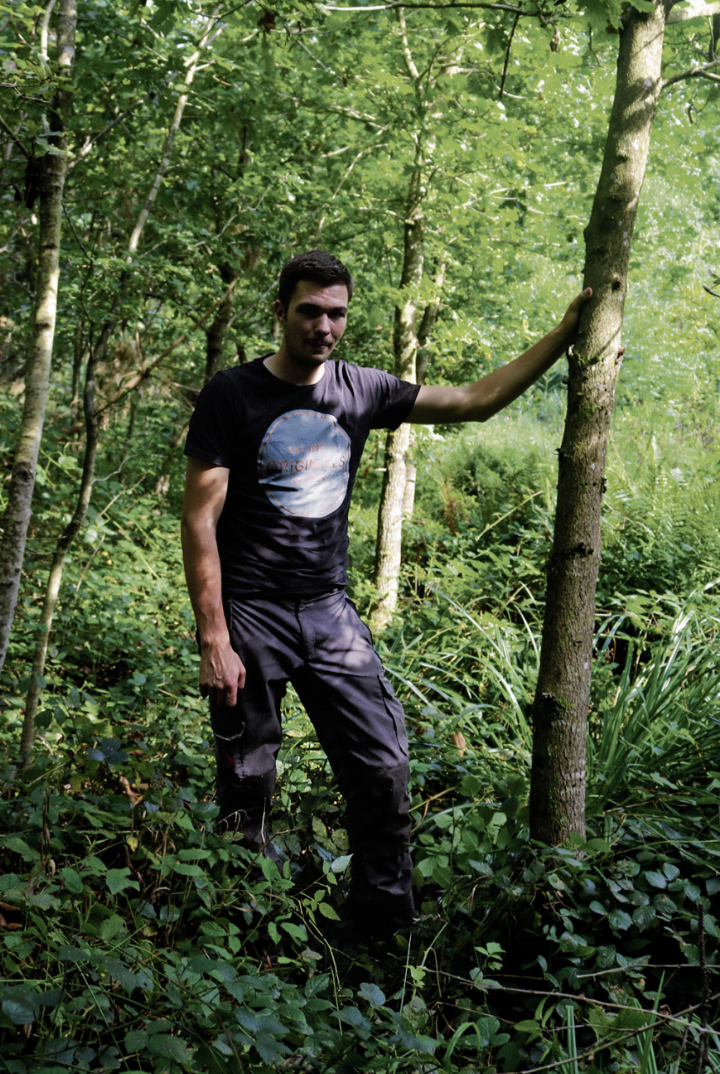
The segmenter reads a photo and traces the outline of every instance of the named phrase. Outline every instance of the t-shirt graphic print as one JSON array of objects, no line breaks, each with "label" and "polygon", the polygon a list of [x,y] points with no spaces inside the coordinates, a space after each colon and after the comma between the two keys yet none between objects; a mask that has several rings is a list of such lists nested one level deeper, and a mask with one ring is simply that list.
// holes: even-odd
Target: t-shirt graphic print
[{"label": "t-shirt graphic print", "polygon": [[270,425],[261,442],[257,460],[259,483],[272,503],[287,515],[309,518],[324,518],[338,509],[345,499],[349,478],[350,438],[333,415],[310,410],[295,410],[283,414]]}]

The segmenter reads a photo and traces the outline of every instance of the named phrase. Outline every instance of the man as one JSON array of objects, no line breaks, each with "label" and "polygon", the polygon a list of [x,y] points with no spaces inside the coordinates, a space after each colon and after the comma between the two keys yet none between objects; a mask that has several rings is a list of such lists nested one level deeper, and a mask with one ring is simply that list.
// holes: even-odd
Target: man
[{"label": "man", "polygon": [[280,705],[288,681],[292,682],[314,726],[347,802],[346,825],[353,856],[349,912],[358,929],[368,935],[386,935],[412,922],[408,749],[403,713],[373,648],[371,636],[346,594],[347,520],[351,492],[364,444],[370,428],[395,428],[403,422],[440,423],[487,420],[538,379],[574,341],[581,307],[591,294],[589,288],[573,300],[560,325],[517,359],[467,387],[414,386],[381,371],[329,360],[344,331],[354,284],[346,267],[326,252],[314,251],[294,257],[282,270],[275,310],[284,334],[278,351],[217,374],[200,394],[187,439],[187,475],[182,520],[185,571],[201,644],[200,689],[209,698],[216,749],[218,826],[242,832],[246,846],[272,854],[268,821],[281,736]]}]

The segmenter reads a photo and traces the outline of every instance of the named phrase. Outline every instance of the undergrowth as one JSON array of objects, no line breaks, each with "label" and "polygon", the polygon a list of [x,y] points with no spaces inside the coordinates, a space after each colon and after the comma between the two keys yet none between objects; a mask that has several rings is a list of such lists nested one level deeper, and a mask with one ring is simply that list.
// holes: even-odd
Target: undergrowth
[{"label": "undergrowth", "polygon": [[[173,471],[168,502],[157,500],[153,475],[102,467],[87,525],[70,558],[48,658],[33,767],[21,774],[15,765],[39,592],[54,530],[77,475],[77,456],[68,449],[45,469],[26,564],[32,580],[21,593],[0,714],[4,788],[0,800],[0,1070],[15,1074],[296,1071],[521,1071],[718,1072],[718,917],[720,905],[720,685],[718,679],[718,532],[711,443],[684,430],[682,474],[664,437],[661,451],[636,413],[619,421],[610,476],[588,742],[588,838],[554,850],[530,842],[527,812],[531,735],[529,716],[538,662],[544,559],[549,549],[556,429],[521,418],[501,425],[505,443],[471,434],[419,441],[418,512],[406,532],[403,612],[381,642],[382,654],[406,707],[411,738],[414,877],[419,918],[415,933],[391,951],[347,949],[333,937],[347,891],[349,858],[341,800],[297,699],[288,700],[273,832],[285,863],[253,860],[231,837],[214,834],[213,763],[205,708],[196,696],[197,653],[183,590],[175,521],[179,472]],[[378,457],[370,452],[354,515],[353,595],[364,601]]]},{"label": "undergrowth", "polygon": [[[476,623],[469,612],[455,607],[454,654],[441,633],[417,652],[400,633],[388,653],[388,666],[405,689],[411,731],[414,877],[420,916],[416,933],[390,966],[377,952],[344,951],[331,936],[345,896],[349,858],[340,802],[325,763],[294,700],[289,702],[274,837],[287,859],[280,870],[268,860],[255,861],[230,838],[214,834],[211,753],[201,704],[193,699],[130,707],[144,685],[135,676],[108,687],[102,699],[74,686],[45,718],[45,748],[22,778],[10,768],[0,810],[3,833],[0,895],[3,953],[1,1064],[12,1074],[121,1071],[536,1070],[576,1062],[581,1070],[671,1070],[720,1069],[716,1034],[720,844],[716,668],[702,647],[702,624],[679,619],[637,675],[607,676],[606,731],[593,730],[588,840],[553,851],[530,842],[527,821],[528,741],[515,658],[522,648],[502,624]],[[479,642],[488,653],[479,683],[469,681]],[[695,669],[709,688],[704,709]],[[16,728],[5,722],[7,752]]]}]

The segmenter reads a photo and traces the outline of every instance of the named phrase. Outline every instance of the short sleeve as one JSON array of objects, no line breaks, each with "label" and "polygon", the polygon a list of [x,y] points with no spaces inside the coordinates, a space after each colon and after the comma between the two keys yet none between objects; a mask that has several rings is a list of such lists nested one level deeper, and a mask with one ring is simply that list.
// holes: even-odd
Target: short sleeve
[{"label": "short sleeve", "polygon": [[212,379],[200,392],[190,422],[184,450],[185,455],[199,458],[212,464],[229,468],[232,464],[233,454],[232,446],[238,438],[232,433],[237,426],[237,419],[233,408],[232,387],[222,372],[215,375]]},{"label": "short sleeve", "polygon": [[409,383],[393,375],[377,369],[367,370],[372,376],[372,394],[374,398],[374,405],[370,423],[371,428],[383,428],[394,430],[406,420],[415,403],[421,385]]}]

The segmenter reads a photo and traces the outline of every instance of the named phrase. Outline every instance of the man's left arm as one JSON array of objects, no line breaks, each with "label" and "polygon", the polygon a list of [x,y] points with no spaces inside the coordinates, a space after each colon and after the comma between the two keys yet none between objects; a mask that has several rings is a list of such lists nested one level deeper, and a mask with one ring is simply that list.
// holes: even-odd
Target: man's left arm
[{"label": "man's left arm", "polygon": [[452,423],[471,421],[486,421],[513,401],[537,380],[561,357],[576,338],[581,310],[592,294],[592,289],[588,288],[573,299],[560,324],[515,360],[503,366],[470,385],[462,387],[422,386],[406,421],[419,424]]}]

